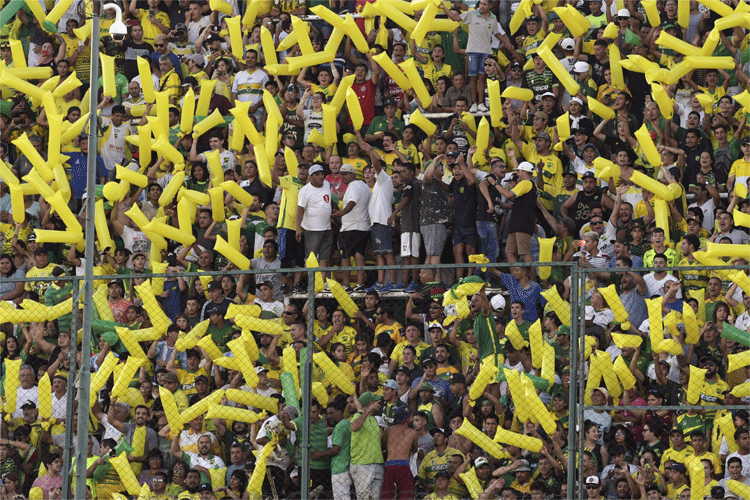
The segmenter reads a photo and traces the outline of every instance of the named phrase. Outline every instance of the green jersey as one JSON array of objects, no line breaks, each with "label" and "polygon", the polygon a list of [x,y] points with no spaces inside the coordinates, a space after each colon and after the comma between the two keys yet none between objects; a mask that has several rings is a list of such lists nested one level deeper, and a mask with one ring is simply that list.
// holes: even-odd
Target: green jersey
[{"label": "green jersey", "polygon": [[341,474],[347,472],[349,468],[350,460],[351,428],[350,422],[343,418],[334,428],[332,435],[332,445],[340,447],[339,453],[331,458],[331,475]]},{"label": "green jersey", "polygon": [[481,310],[474,319],[474,330],[478,345],[479,358],[483,360],[486,356],[501,354],[502,350],[498,336],[496,331],[492,314],[485,315]]}]

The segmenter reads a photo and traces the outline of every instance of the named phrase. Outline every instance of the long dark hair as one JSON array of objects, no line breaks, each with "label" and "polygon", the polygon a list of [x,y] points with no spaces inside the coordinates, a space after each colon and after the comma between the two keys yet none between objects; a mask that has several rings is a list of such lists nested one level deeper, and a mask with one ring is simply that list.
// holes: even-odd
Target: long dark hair
[{"label": "long dark hair", "polygon": [[0,261],[5,259],[9,260],[11,265],[11,269],[8,275],[7,274],[8,277],[12,276],[16,273],[17,269],[14,262],[12,254],[5,253],[1,255],[0,256]]}]

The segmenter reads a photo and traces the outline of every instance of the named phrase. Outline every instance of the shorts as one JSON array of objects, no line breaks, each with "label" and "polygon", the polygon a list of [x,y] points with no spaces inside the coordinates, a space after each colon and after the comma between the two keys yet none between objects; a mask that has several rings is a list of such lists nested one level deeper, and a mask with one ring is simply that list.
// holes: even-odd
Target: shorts
[{"label": "shorts", "polygon": [[478,234],[476,226],[472,227],[454,226],[452,235],[453,247],[462,244],[473,247],[474,249],[478,249]]},{"label": "shorts", "polygon": [[467,53],[468,65],[468,73],[469,77],[475,76],[479,74],[486,74],[484,67],[485,61],[489,54],[477,53],[471,52]]},{"label": "shorts", "polygon": [[346,257],[353,257],[358,254],[365,256],[367,245],[369,239],[370,231],[352,230],[339,233],[339,246]]},{"label": "shorts", "polygon": [[384,469],[383,464],[367,464],[363,465],[351,464],[349,471],[354,485],[358,500],[380,500],[383,480],[384,476]]},{"label": "shorts", "polygon": [[312,253],[316,255],[319,261],[329,261],[333,245],[333,236],[331,230],[319,231],[313,231],[305,230],[304,233],[305,237],[304,242],[305,255],[309,256]]},{"label": "shorts", "polygon": [[349,470],[340,474],[334,474],[331,476],[333,496],[334,500],[350,500],[350,492],[352,484],[352,479]]},{"label": "shorts", "polygon": [[506,246],[506,254],[511,253],[517,255],[529,255],[531,252],[530,248],[531,236],[530,234],[521,232],[514,232],[508,234]]},{"label": "shorts", "polygon": [[417,232],[402,232],[401,237],[401,257],[419,257],[421,238],[421,234]]},{"label": "shorts", "polygon": [[297,242],[296,237],[296,231],[285,228],[279,228],[277,240],[279,244],[279,248],[278,252],[281,260],[281,269],[290,269],[296,267],[305,267],[304,240],[304,234],[302,242]]},{"label": "shorts", "polygon": [[393,227],[376,223],[371,227],[372,246],[374,255],[383,255],[393,253],[393,247],[392,243],[393,233]]},{"label": "shorts", "polygon": [[419,228],[424,241],[427,255],[432,256],[441,256],[447,239],[447,227],[443,224],[431,224],[429,225],[423,225]]}]

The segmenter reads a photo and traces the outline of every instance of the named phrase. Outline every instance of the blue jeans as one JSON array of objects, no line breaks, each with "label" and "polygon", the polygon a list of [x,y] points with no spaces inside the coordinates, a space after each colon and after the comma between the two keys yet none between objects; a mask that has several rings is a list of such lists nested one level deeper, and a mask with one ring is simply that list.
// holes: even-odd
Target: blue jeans
[{"label": "blue jeans", "polygon": [[491,221],[476,221],[477,229],[481,244],[481,253],[485,255],[491,262],[495,262],[499,253],[498,238],[498,228],[496,223]]}]

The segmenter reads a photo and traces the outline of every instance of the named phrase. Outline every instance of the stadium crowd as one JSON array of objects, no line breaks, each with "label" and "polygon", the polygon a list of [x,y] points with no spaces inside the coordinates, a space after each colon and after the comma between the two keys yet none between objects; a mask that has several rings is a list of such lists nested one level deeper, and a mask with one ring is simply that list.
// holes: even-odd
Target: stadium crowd
[{"label": "stadium crowd", "polygon": [[[265,460],[263,498],[292,498],[300,492],[300,440],[295,435],[310,416],[312,485],[319,498],[393,499],[690,499],[698,468],[705,498],[739,499],[750,490],[749,411],[723,408],[750,403],[750,289],[724,271],[664,269],[700,266],[710,244],[748,245],[750,137],[746,100],[750,71],[750,24],[713,28],[730,11],[750,16],[744,0],[706,2],[667,0],[583,0],[419,2],[460,27],[411,38],[424,11],[398,12],[407,2],[379,0],[382,11],[353,19],[370,50],[362,52],[350,31],[337,38],[334,27],[310,10],[322,5],[343,19],[366,9],[364,0],[135,0],[118,2],[129,30],[124,40],[109,35],[116,11],[103,10],[100,28],[101,53],[114,58],[116,91],[89,110],[91,39],[80,31],[90,17],[91,2],[74,0],[50,34],[31,8],[20,9],[0,30],[1,72],[24,67],[51,67],[57,86],[30,80],[53,97],[40,102],[0,77],[0,300],[15,304],[0,310],[5,408],[0,441],[0,499],[116,498],[133,495],[112,462],[123,454],[150,499],[257,498],[249,483],[264,446],[275,447]],[[45,232],[70,228],[52,202],[32,189],[16,204],[10,191],[37,176],[37,159],[61,158],[49,144],[59,145],[69,186],[67,204],[84,227],[88,155],[98,156],[97,217],[116,245],[97,248],[96,274],[123,276],[104,283],[109,310],[93,333],[91,359],[71,358],[73,311],[52,321],[14,322],[14,308],[52,307],[69,299],[85,267],[83,246],[45,240]],[[65,432],[87,413],[78,400],[67,414],[69,372],[101,369],[111,353],[123,364],[133,354],[113,325],[132,330],[162,328],[162,338],[139,343],[147,358],[120,396],[113,396],[115,376],[97,393],[89,413],[88,492],[71,496],[61,476]],[[570,267],[552,265],[551,272],[520,264],[505,270],[434,266],[472,262],[575,262],[586,271],[582,333],[593,348],[623,362],[637,383],[617,396],[604,384],[585,393],[589,405],[630,407],[614,411],[568,408],[570,388],[592,368],[570,366],[571,325],[556,306],[572,299]],[[484,362],[539,377],[529,333],[537,325],[554,351],[554,381],[536,388],[557,426],[554,433],[516,416],[519,404],[503,377],[491,381],[474,402],[468,393]],[[208,319],[205,335],[228,358],[243,330],[229,312],[231,306],[253,304],[284,333],[255,332],[257,385],[249,387],[245,371],[227,368],[204,346],[179,347],[186,334]],[[273,398],[278,408],[254,422],[197,415],[179,429],[170,429],[165,389],[181,413],[220,390],[233,389]],[[307,416],[282,387],[284,348],[291,345],[302,359],[310,330],[316,351],[326,353],[346,379],[313,370],[329,401],[314,398]],[[315,325],[307,325],[307,256],[313,253],[321,267],[370,266],[370,270],[328,275],[359,303],[357,314],[347,314],[325,290],[314,300]],[[730,58],[734,64],[693,68],[652,92],[653,71],[671,70],[687,60],[662,34],[699,48],[715,42],[712,57]],[[158,106],[145,98],[155,90],[168,95],[168,137],[183,163],[144,146]],[[492,440],[502,428],[542,441],[541,450],[505,445],[506,457],[495,457],[460,431],[468,423]],[[233,119],[239,107],[259,134],[279,134],[270,167]],[[182,113],[195,108],[192,98],[226,119],[201,134],[183,133]],[[398,65],[412,59],[432,101],[401,87],[379,55]],[[659,315],[681,318],[664,327],[678,351],[653,346],[647,300],[661,298]],[[77,134],[61,144],[53,115],[61,115],[63,133],[92,110],[99,114],[99,143]],[[157,305],[170,325],[156,325],[140,287],[155,272],[167,273]],[[330,62],[300,67],[290,74],[266,68],[303,57],[309,44],[316,53],[333,48]],[[154,220],[195,237],[189,246],[169,238],[163,250],[142,223]],[[149,182],[131,187],[119,200],[104,191],[121,178],[117,166],[144,174]],[[338,93],[352,91],[361,111],[361,128],[346,106],[331,120],[327,114]],[[175,199],[161,196],[176,184],[194,202],[187,229]],[[557,7],[573,6],[591,25],[576,37]],[[257,8],[237,48],[227,21]],[[487,282],[459,306],[443,304],[444,296],[478,281]],[[579,87],[573,96],[542,55],[550,51]],[[242,267],[232,253],[222,250],[228,240],[258,274],[220,274]],[[665,201],[636,181],[645,176],[675,195]],[[656,165],[636,132],[644,126],[662,162]],[[52,392],[50,418],[40,417],[40,389]],[[699,338],[689,343],[685,307],[698,322]],[[649,406],[685,405],[690,398],[704,410],[650,410]],[[569,453],[585,480],[567,485]],[[749,253],[721,261],[745,274]],[[517,97],[491,101],[492,86],[497,85]],[[526,343],[520,349],[504,335],[511,326]],[[517,31],[511,31],[516,9],[529,9]],[[327,126],[336,128],[334,144],[320,143]],[[598,158],[612,161],[608,177],[593,164]],[[502,106],[501,121],[486,128],[491,112]],[[219,405],[248,409],[223,393]],[[703,383],[690,386],[697,366],[705,371]],[[215,272],[209,279],[182,276],[183,272]],[[582,432],[574,450],[568,449],[568,434]],[[642,341],[620,348],[617,335]],[[381,266],[423,265],[410,272]],[[53,188],[57,194],[66,179],[55,176]],[[726,483],[733,480],[748,488],[739,492]],[[39,2],[47,13],[58,1]],[[602,119],[596,102],[612,112]],[[222,188],[235,181],[242,193]],[[150,63],[151,82],[140,66]],[[19,145],[28,138],[33,154]]]}]

